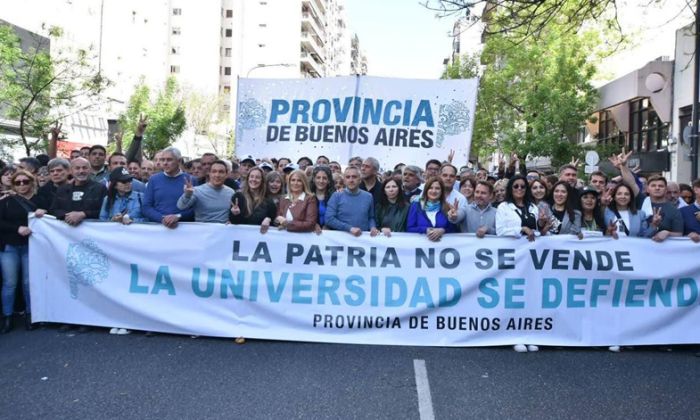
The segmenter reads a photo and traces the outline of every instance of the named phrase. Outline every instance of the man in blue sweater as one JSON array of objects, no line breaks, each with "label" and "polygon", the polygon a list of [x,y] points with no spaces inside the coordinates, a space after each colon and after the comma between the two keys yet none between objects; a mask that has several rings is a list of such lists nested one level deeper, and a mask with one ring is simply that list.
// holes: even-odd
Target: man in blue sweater
[{"label": "man in blue sweater", "polygon": [[371,236],[376,236],[379,232],[376,227],[374,207],[372,194],[360,189],[360,170],[351,166],[346,169],[344,173],[345,189],[341,192],[333,194],[328,203],[326,213],[326,226],[336,230],[340,230],[349,232],[355,236],[360,236],[363,231],[370,231]]},{"label": "man in blue sweater", "polygon": [[179,221],[193,221],[193,209],[182,210],[178,209],[177,202],[183,191],[187,178],[195,186],[197,182],[194,177],[181,171],[179,164],[181,157],[180,151],[172,146],[160,152],[163,171],[150,177],[144,196],[143,205],[143,213],[147,219],[153,222],[161,223],[168,228],[176,228]]}]

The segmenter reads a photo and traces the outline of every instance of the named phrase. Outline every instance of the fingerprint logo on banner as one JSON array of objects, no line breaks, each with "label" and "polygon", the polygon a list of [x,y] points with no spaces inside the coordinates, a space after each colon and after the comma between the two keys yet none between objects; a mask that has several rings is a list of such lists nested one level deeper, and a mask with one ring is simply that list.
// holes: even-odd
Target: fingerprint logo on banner
[{"label": "fingerprint logo on banner", "polygon": [[265,125],[267,118],[267,112],[264,106],[254,98],[250,98],[240,102],[239,106],[238,119],[240,125],[243,129],[248,130],[259,128]]},{"label": "fingerprint logo on banner", "polygon": [[87,239],[69,245],[66,257],[66,263],[70,287],[71,298],[78,299],[78,285],[92,286],[103,281],[108,277],[110,265],[107,255],[94,241]]},{"label": "fingerprint logo on banner", "polygon": [[445,135],[454,136],[466,132],[471,123],[471,119],[468,105],[466,101],[459,101],[453,100],[449,103],[445,104],[440,104],[439,109],[439,121],[437,129],[436,147],[442,147]]}]

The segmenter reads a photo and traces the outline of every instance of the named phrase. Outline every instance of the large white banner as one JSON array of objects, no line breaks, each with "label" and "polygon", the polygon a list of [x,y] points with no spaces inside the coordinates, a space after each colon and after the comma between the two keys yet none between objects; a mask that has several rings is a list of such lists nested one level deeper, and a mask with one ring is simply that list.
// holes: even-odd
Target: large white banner
[{"label": "large white banner", "polygon": [[236,152],[238,156],[250,154],[256,157],[288,157],[295,161],[304,155],[314,160],[320,154],[345,164],[351,156],[374,157],[392,167],[398,163],[423,165],[427,159],[445,160],[450,150],[456,150],[457,161],[468,161],[478,84],[478,79],[460,80],[415,80],[359,76],[306,79],[239,79],[237,106]]},{"label": "large white banner", "polygon": [[344,232],[324,232],[320,235],[271,231],[262,236],[256,227],[228,226],[209,224],[182,224],[174,231],[158,225],[85,222],[76,228],[50,218],[31,219],[30,265],[33,320],[199,335],[324,342],[437,346],[469,346],[502,345],[519,343],[564,346],[587,346],[700,343],[700,310],[698,288],[700,272],[699,245],[687,240],[668,240],[661,244],[644,239],[624,239],[557,237],[539,238],[533,243],[513,238],[477,238],[463,234],[447,235],[438,243],[430,243],[424,235],[400,234],[372,238],[366,233],[357,239]]}]

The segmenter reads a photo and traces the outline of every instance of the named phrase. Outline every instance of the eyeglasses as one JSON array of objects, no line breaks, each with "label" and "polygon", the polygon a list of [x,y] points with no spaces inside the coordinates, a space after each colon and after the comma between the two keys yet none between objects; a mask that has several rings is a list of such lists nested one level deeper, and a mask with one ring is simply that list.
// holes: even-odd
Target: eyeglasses
[{"label": "eyeglasses", "polygon": [[13,185],[16,186],[26,185],[30,185],[32,181],[28,179],[18,179],[13,182]]},{"label": "eyeglasses", "polygon": [[526,188],[525,184],[514,184],[512,187],[512,189],[520,189],[525,190]]}]

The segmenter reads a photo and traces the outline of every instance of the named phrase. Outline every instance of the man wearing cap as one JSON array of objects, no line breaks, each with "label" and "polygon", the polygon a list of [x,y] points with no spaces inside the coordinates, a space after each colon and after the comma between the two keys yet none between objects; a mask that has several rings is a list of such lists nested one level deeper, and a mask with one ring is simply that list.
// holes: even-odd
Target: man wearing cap
[{"label": "man wearing cap", "polygon": [[180,151],[173,147],[168,147],[161,152],[161,164],[164,171],[151,176],[144,195],[143,212],[147,219],[153,222],[161,223],[168,228],[176,228],[179,221],[193,221],[193,209],[182,210],[178,209],[177,202],[181,195],[187,182],[196,185],[196,180],[192,176],[181,171],[179,164],[181,157]]},{"label": "man wearing cap", "polygon": [[360,178],[360,170],[353,166],[346,168],[344,174],[345,190],[332,194],[328,203],[325,216],[326,220],[326,226],[336,230],[348,232],[355,236],[360,236],[363,231],[370,231],[371,236],[376,236],[379,232],[376,227],[373,199],[371,194],[359,188]]},{"label": "man wearing cap", "polygon": [[214,223],[226,223],[229,218],[229,214],[231,207],[232,198],[235,193],[233,189],[226,186],[225,182],[228,177],[228,165],[223,160],[218,160],[210,165],[208,183],[195,187],[186,179],[183,193],[177,201],[177,206],[179,210],[194,209],[195,222]]},{"label": "man wearing cap", "polygon": [[255,158],[251,155],[246,155],[241,158],[239,165],[240,165],[239,169],[241,176],[244,180],[247,178],[249,170],[255,166],[256,166],[256,162]]},{"label": "man wearing cap", "polygon": [[273,165],[268,162],[267,162],[264,161],[260,163],[259,167],[267,174],[273,171],[274,169]]},{"label": "man wearing cap", "polygon": [[49,213],[55,216],[58,220],[63,220],[70,225],[75,226],[79,225],[84,219],[98,219],[106,189],[103,185],[90,179],[91,164],[86,158],[76,158],[71,163],[71,173],[73,177],[73,184],[66,183],[58,188],[50,209]]}]

